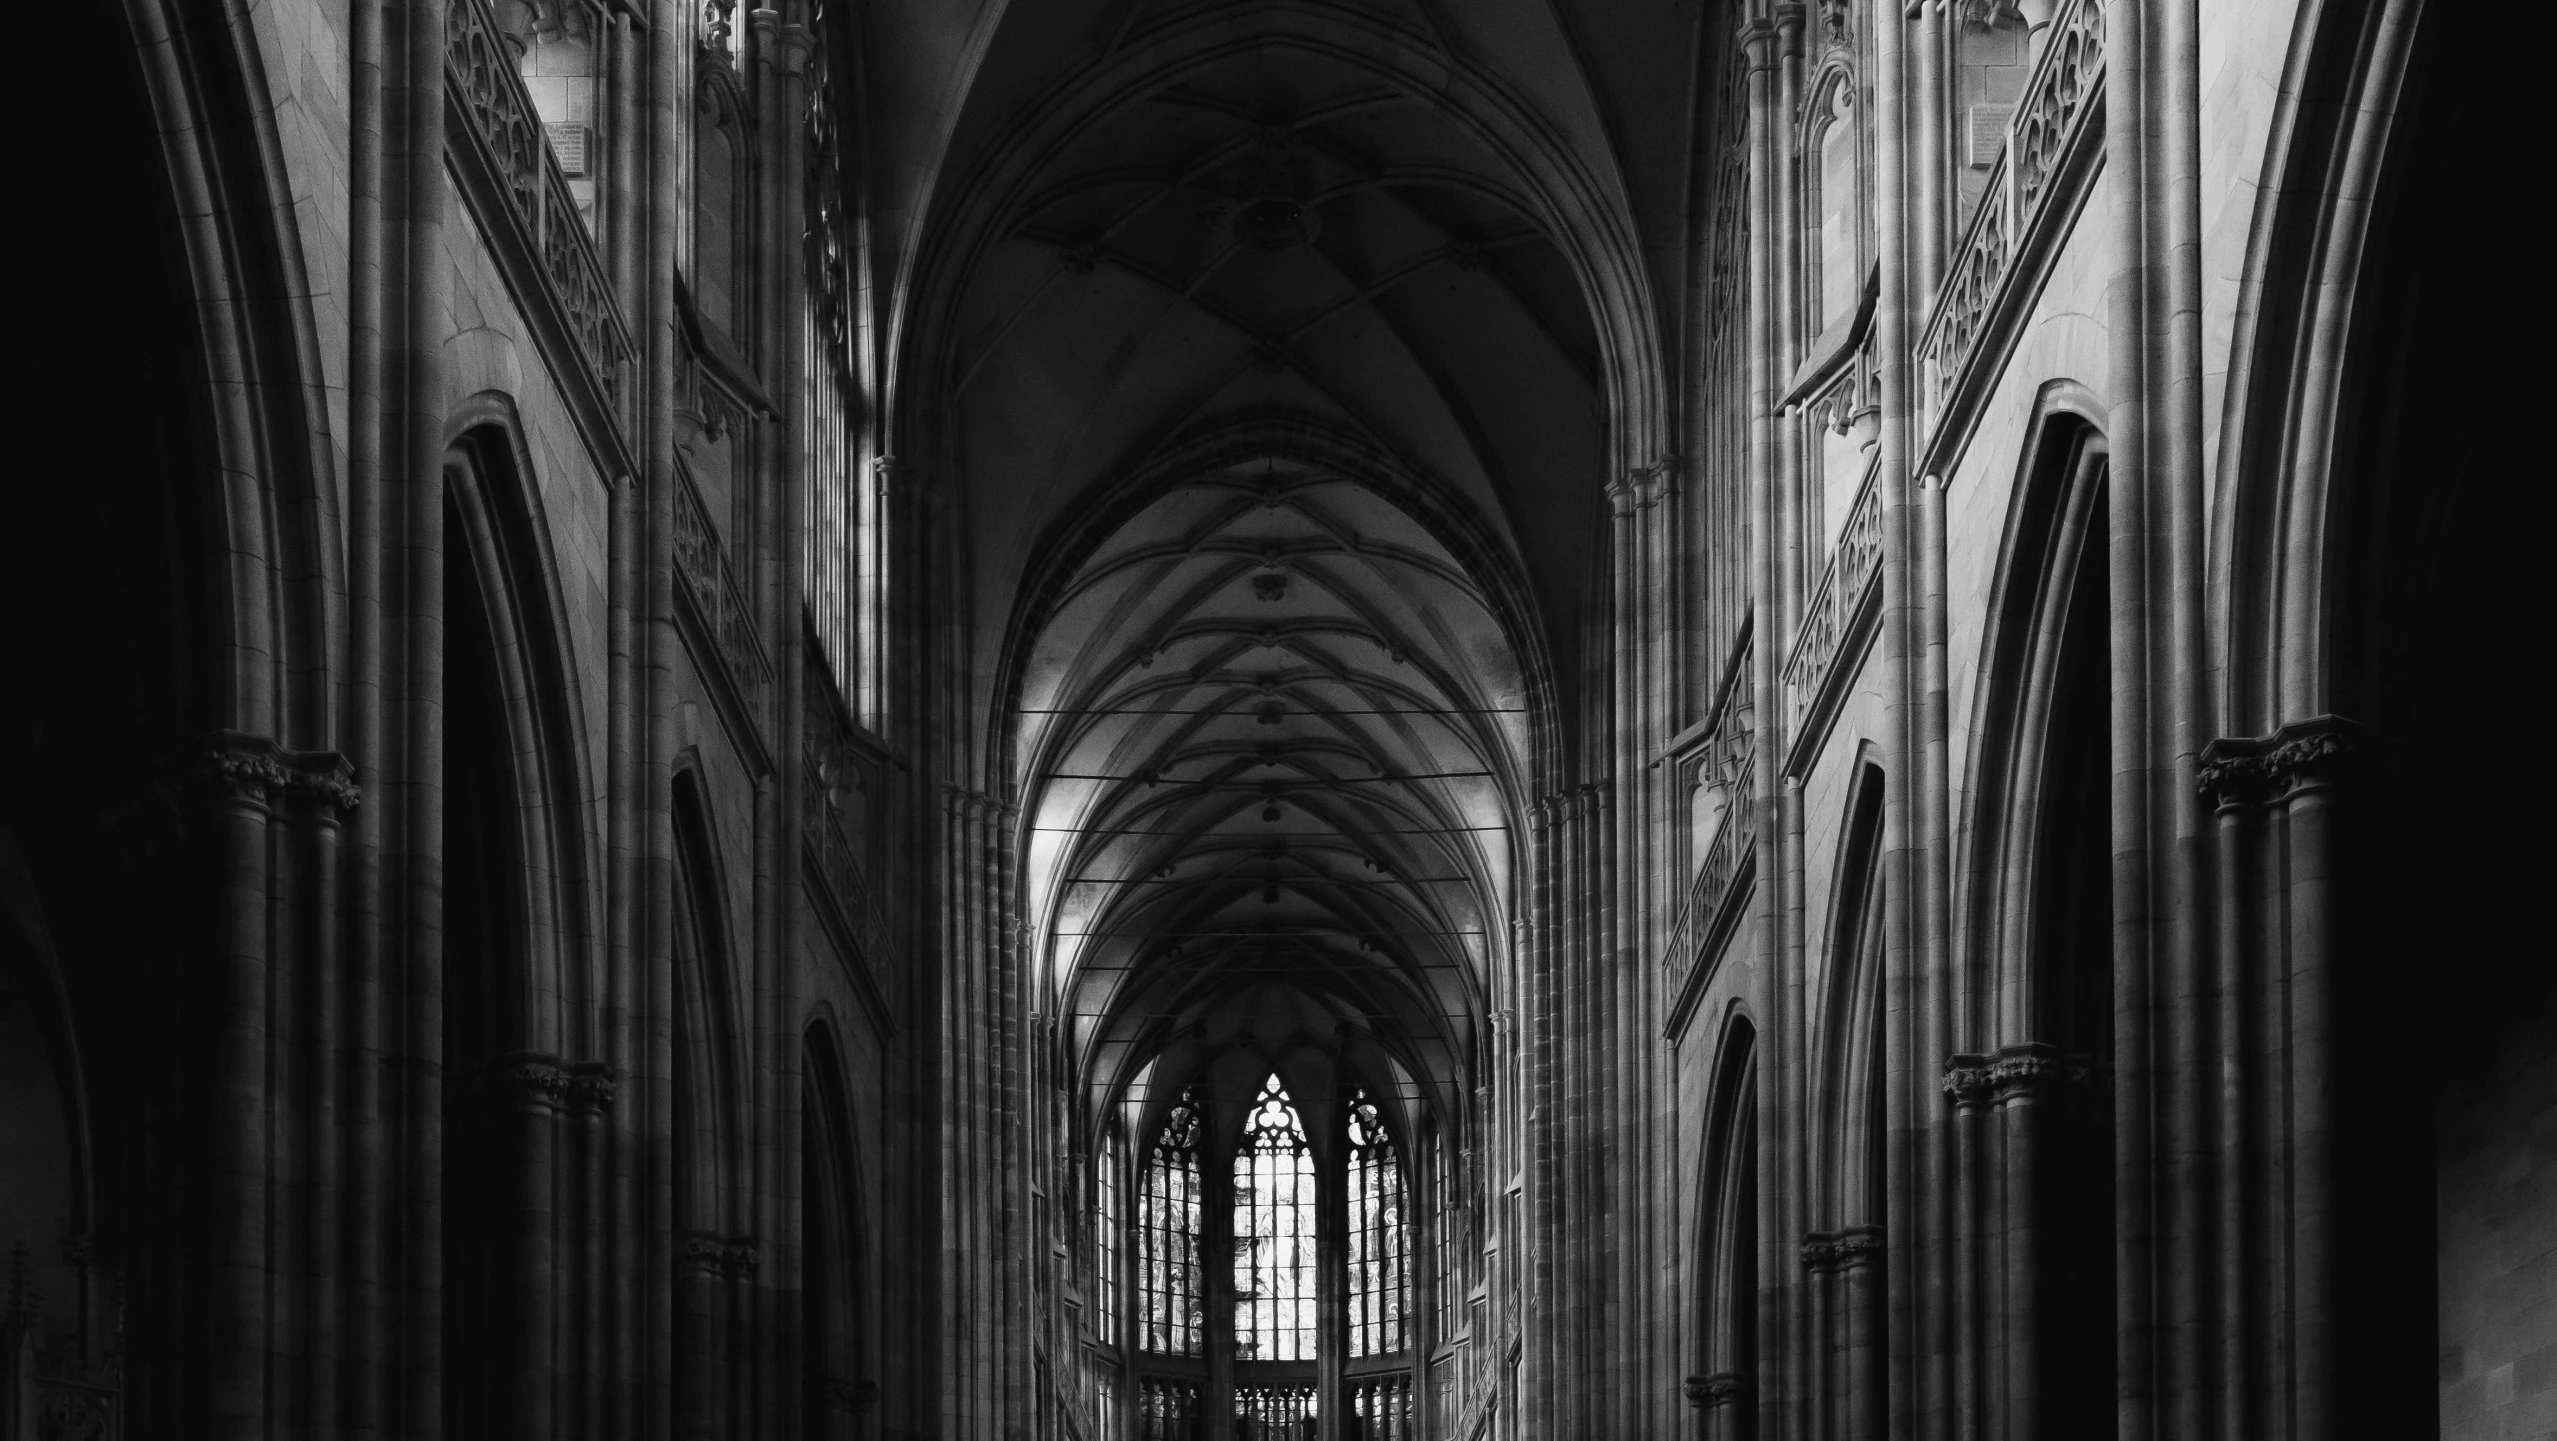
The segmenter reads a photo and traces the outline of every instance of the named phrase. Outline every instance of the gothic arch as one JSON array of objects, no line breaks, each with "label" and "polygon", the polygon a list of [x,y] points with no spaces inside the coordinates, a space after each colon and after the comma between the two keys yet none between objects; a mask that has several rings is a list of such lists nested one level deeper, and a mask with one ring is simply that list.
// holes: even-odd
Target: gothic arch
[{"label": "gothic arch", "polygon": [[684,1161],[677,1176],[677,1227],[724,1236],[743,1229],[732,1210],[747,1172],[746,1076],[742,1061],[731,904],[704,785],[696,762],[690,758],[676,770],[672,788],[676,873],[673,1002],[675,1006],[678,1154]]},{"label": "gothic arch", "polygon": [[860,1129],[846,1081],[843,1054],[830,1019],[813,1020],[803,1032],[801,1160],[802,1333],[812,1359],[806,1370],[804,1435],[810,1439],[849,1437],[876,1388],[878,1319],[869,1280],[874,1268],[861,1155]]},{"label": "gothic arch", "polygon": [[[1696,1331],[1689,1341],[1692,1398],[1706,1405],[1738,1405],[1744,1417],[1753,1411],[1751,1392],[1758,1370],[1757,1341],[1761,1251],[1756,1028],[1745,1009],[1735,1004],[1726,1018],[1717,1045],[1717,1062],[1698,1167],[1695,1253],[1688,1268]],[[1751,1435],[1745,1424],[1736,1436]]]},{"label": "gothic arch", "polygon": [[2385,228],[2383,188],[2403,170],[2404,124],[2421,5],[2415,0],[2322,0],[2302,8],[2273,122],[2243,273],[2258,279],[2240,305],[2217,462],[2226,481],[2214,495],[2212,604],[2221,660],[2220,722],[2223,734],[2252,734],[2335,709],[2337,617],[2354,574],[2346,523],[2352,489],[2370,478],[2356,471],[2351,436],[2361,397],[2374,378],[2372,332],[2381,298],[2373,283]]},{"label": "gothic arch", "polygon": [[2027,1037],[2034,1023],[2033,932],[2048,763],[2055,699],[2052,686],[2062,667],[2078,580],[2091,567],[2099,576],[2107,565],[2103,493],[2107,452],[2101,429],[2102,404],[2087,387],[2064,380],[2046,383],[2037,398],[1998,551],[1982,653],[1983,682],[1975,693],[1965,835],[1970,861],[1954,869],[1966,890],[1965,1020],[1980,1045]]},{"label": "gothic arch", "polygon": [[[1029,118],[1016,124],[999,162],[974,167],[929,208],[943,217],[941,243],[919,247],[935,258],[895,303],[900,333],[921,338],[958,335],[957,309],[969,275],[998,234],[1000,215],[1034,179],[1039,164],[1079,133],[1155,90],[1256,47],[1298,52],[1357,70],[1420,98],[1509,163],[1512,182],[1563,246],[1603,340],[1608,412],[1619,418],[1609,473],[1651,463],[1666,444],[1667,380],[1641,246],[1622,203],[1523,97],[1485,69],[1455,65],[1377,16],[1298,0],[1272,0],[1254,8],[1261,28],[1239,40],[1219,15],[1206,13],[1160,28],[1098,70],[1041,97]],[[917,401],[893,400],[895,418],[930,433],[924,409],[936,404],[949,357],[918,351],[895,371],[934,378],[934,384],[916,387]]]},{"label": "gothic arch", "polygon": [[561,575],[510,398],[486,391],[456,407],[445,469],[447,502],[453,522],[447,552],[461,558],[475,593],[465,600],[447,596],[449,630],[472,608],[484,615],[511,767],[522,870],[512,879],[523,929],[520,973],[510,980],[521,1017],[517,1047],[556,1055],[601,1054],[602,1037],[569,1029],[591,1028],[599,987],[590,923],[594,897],[584,779],[590,773],[581,749],[580,706],[559,588]]},{"label": "gothic arch", "polygon": [[346,583],[341,500],[331,466],[318,328],[310,303],[318,289],[304,266],[292,197],[278,192],[289,169],[265,77],[258,28],[274,23],[264,9],[210,23],[203,8],[167,0],[124,0],[122,8],[157,131],[170,217],[186,273],[201,442],[195,475],[203,490],[207,553],[219,557],[206,579],[214,723],[225,730],[274,739],[286,747],[323,751],[337,745],[342,702],[336,671],[345,643],[334,606]]},{"label": "gothic arch", "polygon": [[1825,1194],[1831,1218],[1840,1225],[1877,1223],[1879,1218],[1866,1216],[1881,1193],[1881,1178],[1873,1167],[1870,1138],[1879,1135],[1886,1119],[1877,1108],[1884,1059],[1881,1041],[1884,1005],[1883,964],[1885,927],[1883,841],[1885,774],[1866,743],[1856,761],[1830,904],[1822,1020],[1818,1032],[1819,1093],[1815,1104],[1822,1120],[1812,1133],[1829,1137],[1834,1147],[1814,1185],[1814,1195]]}]

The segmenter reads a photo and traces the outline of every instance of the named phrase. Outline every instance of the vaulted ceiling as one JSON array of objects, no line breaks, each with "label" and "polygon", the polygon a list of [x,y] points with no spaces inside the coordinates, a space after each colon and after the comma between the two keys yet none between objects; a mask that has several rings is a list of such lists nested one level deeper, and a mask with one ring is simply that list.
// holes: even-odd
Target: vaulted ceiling
[{"label": "vaulted ceiling", "polygon": [[[970,711],[984,715],[987,780],[1020,798],[1025,891],[1043,993],[1097,1102],[1144,1069],[1158,1085],[1218,1061],[1354,1072],[1374,1084],[1452,1084],[1480,1030],[1485,979],[1518,909],[1524,812],[1565,751],[1611,477],[1664,454],[1661,291],[1676,292],[1697,17],[1679,6],[1518,0],[1044,0],[936,24],[909,7],[864,12],[879,143],[927,152],[880,157],[871,208],[894,330],[898,448],[925,461],[959,529]],[[881,69],[900,48],[954,82],[937,96]]]}]

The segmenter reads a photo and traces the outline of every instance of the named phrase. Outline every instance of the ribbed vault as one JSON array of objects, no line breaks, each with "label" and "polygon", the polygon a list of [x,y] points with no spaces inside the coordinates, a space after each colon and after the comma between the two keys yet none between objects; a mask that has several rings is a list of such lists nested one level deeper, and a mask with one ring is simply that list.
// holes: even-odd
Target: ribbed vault
[{"label": "ribbed vault", "polygon": [[951,152],[962,160],[916,319],[946,383],[923,402],[959,476],[969,604],[1001,783],[1020,799],[1023,898],[1045,1011],[1062,1019],[1069,1059],[1102,1105],[1142,1071],[1158,1091],[1211,1069],[1351,1072],[1379,1089],[1463,1084],[1487,975],[1518,907],[1519,817],[1564,747],[1585,608],[1630,377],[1652,375],[1628,222],[1586,149],[1586,95],[1549,114],[1462,58],[1434,5],[1409,0],[1241,5],[1123,3],[1016,7],[992,36]]},{"label": "ribbed vault", "polygon": [[1244,1048],[1268,1059],[1310,1044],[1385,1084],[1390,1056],[1410,1075],[1458,1076],[1477,1007],[1480,968],[1507,924],[1515,862],[1512,831],[1532,734],[1528,675],[1486,589],[1431,527],[1357,476],[1290,453],[1205,467],[1166,486],[1092,550],[1058,592],[1023,676],[1016,748],[1030,785],[1027,897],[1049,943],[1050,981],[1099,1101],[1145,1061],[1164,1058],[1155,1079],[1175,1082],[1191,1069],[1187,1050]]}]

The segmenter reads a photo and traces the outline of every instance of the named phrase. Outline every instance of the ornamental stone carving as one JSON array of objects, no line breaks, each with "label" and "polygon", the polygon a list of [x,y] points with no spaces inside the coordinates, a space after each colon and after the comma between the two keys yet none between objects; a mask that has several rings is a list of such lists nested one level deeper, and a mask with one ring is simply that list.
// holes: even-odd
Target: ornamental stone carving
[{"label": "ornamental stone carving", "polygon": [[206,737],[199,749],[196,769],[207,795],[216,802],[239,802],[271,809],[287,801],[303,806],[351,809],[361,801],[352,763],[335,752],[291,752],[267,737],[223,730]]},{"label": "ornamental stone carving", "polygon": [[504,1093],[522,1103],[553,1107],[560,1105],[569,1093],[571,1074],[557,1057],[541,1053],[519,1053],[500,1059],[493,1068],[492,1080]]},{"label": "ornamental stone carving", "polygon": [[686,1232],[676,1238],[675,1259],[678,1272],[706,1276],[719,1274],[723,1268],[725,1243],[713,1235],[699,1232]]},{"label": "ornamental stone carving", "polygon": [[1992,1092],[1989,1074],[1989,1058],[1982,1055],[1963,1053],[1949,1057],[1945,1063],[1943,1091],[1958,1106],[1980,1106],[1990,1100]]},{"label": "ornamental stone carving", "polygon": [[617,1073],[609,1063],[587,1062],[571,1067],[567,1082],[567,1096],[572,1109],[581,1114],[601,1114],[611,1109],[617,1094]]},{"label": "ornamental stone carving", "polygon": [[2287,725],[2264,737],[2222,737],[2206,745],[2197,761],[2196,786],[2201,795],[2222,810],[2282,802],[2297,794],[2332,783],[2351,765],[2363,747],[2359,724],[2336,715],[2321,715]]},{"label": "ornamental stone carving", "polygon": [[1731,1404],[1739,1400],[1744,1389],[1744,1378],[1736,1373],[1715,1373],[1710,1375],[1690,1375],[1684,1381],[1683,1392],[1690,1404],[1701,1409]]}]

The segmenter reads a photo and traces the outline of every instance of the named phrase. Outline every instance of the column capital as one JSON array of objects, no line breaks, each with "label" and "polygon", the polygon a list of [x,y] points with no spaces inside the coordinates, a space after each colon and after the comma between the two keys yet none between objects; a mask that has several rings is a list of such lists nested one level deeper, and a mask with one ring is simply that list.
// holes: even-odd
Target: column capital
[{"label": "column capital", "polygon": [[585,1062],[568,1068],[567,1096],[572,1108],[582,1114],[601,1114],[611,1109],[617,1094],[617,1073],[609,1063]]},{"label": "column capital", "polygon": [[1945,1094],[1958,1106],[1981,1106],[1989,1100],[1992,1093],[1989,1075],[1990,1057],[1972,1053],[1959,1053],[1947,1058],[1944,1065],[1943,1088]]},{"label": "column capital", "polygon": [[1683,1392],[1690,1404],[1700,1409],[1730,1404],[1739,1401],[1745,1388],[1745,1378],[1737,1373],[1690,1374],[1684,1381]]},{"label": "column capital", "polygon": [[518,1052],[501,1058],[491,1067],[491,1084],[519,1104],[557,1109],[569,1095],[571,1074],[558,1057],[544,1053]]},{"label": "column capital", "polygon": [[2366,747],[2362,726],[2346,717],[2324,714],[2287,724],[2266,736],[2217,738],[2206,745],[2195,763],[2197,791],[2221,810],[2286,801],[2296,794],[2326,786],[2342,776]]}]

